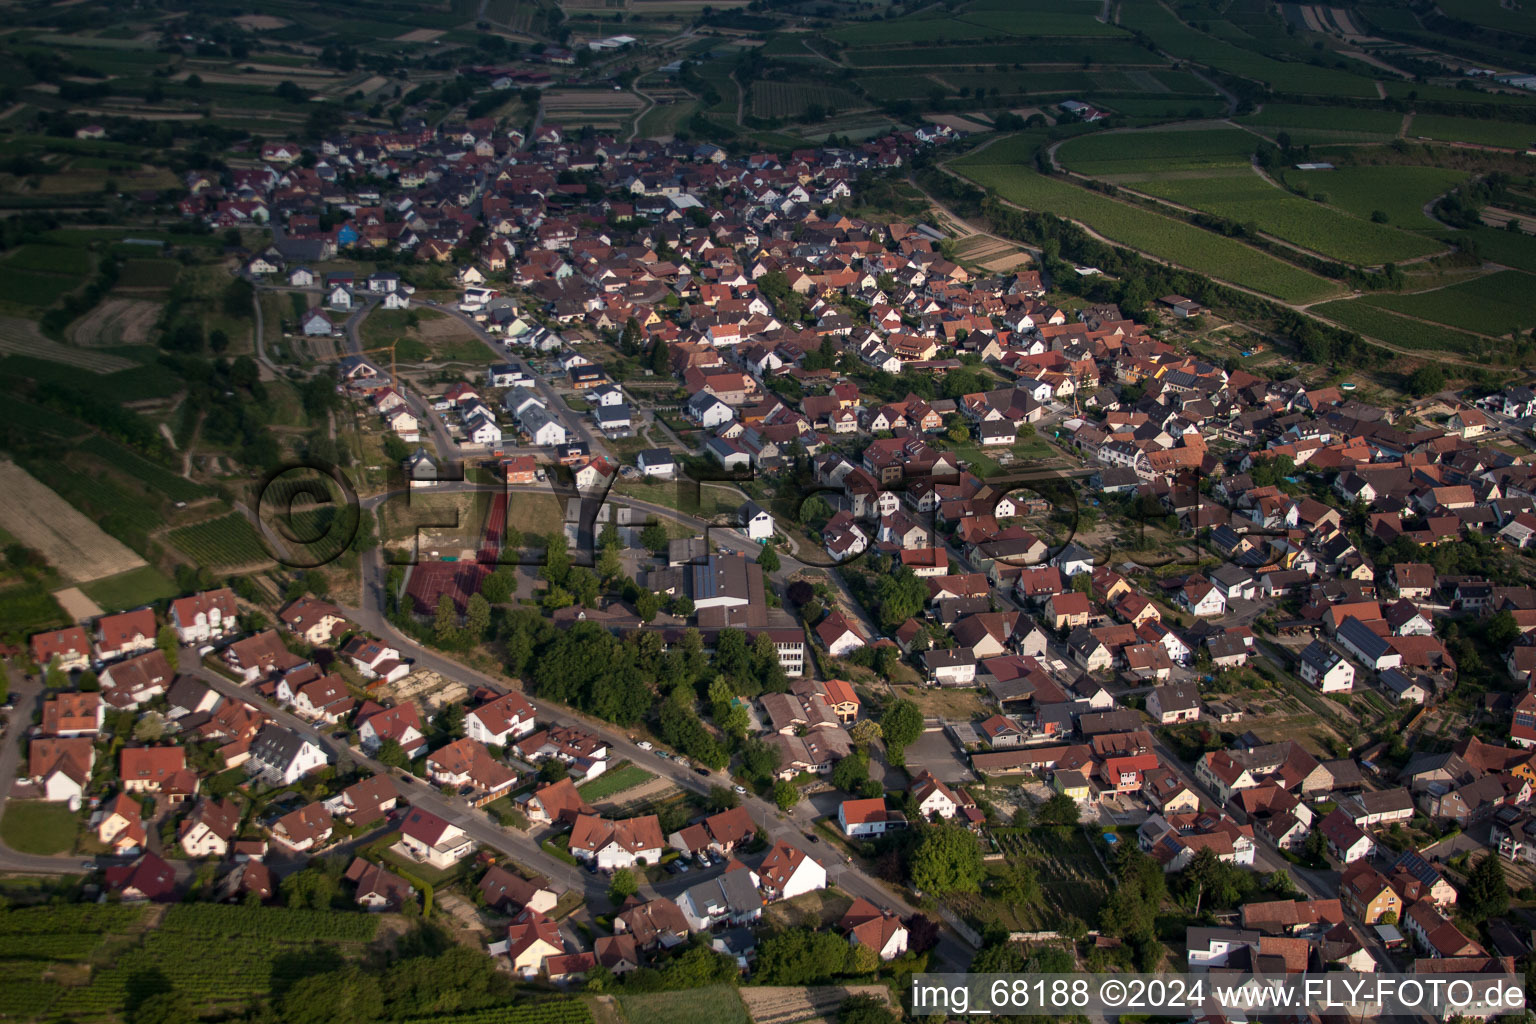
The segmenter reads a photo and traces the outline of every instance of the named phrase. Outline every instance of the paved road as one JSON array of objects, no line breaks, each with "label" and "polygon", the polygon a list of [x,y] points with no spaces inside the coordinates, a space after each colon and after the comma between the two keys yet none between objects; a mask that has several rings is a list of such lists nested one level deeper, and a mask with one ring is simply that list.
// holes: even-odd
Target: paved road
[{"label": "paved road", "polygon": [[[263,707],[276,722],[310,737],[334,759],[343,756],[376,772],[404,780],[399,787],[407,800],[460,826],[475,842],[491,847],[540,872],[554,882],[583,893],[591,906],[607,907],[608,880],[546,854],[532,834],[495,825],[485,814],[400,771],[386,766],[332,737],[328,731],[275,706]],[[789,817],[761,799],[749,795],[742,800],[754,821],[774,840],[785,839],[806,850],[827,866],[830,881],[845,891],[908,915],[916,910],[884,886],[860,872],[829,846],[809,843],[804,838],[816,813],[804,800]],[[712,785],[730,785],[730,778],[719,772],[704,778],[683,765],[637,748],[622,731],[540,702],[540,722],[580,726],[609,742],[616,757],[624,757],[688,790],[706,795]],[[360,609],[347,609],[350,616],[405,651],[418,666],[506,693],[510,688],[504,682],[419,647],[395,633],[382,616],[372,616]],[[250,690],[197,663],[194,649],[183,650],[185,669],[224,695],[248,701],[258,700]],[[719,870],[675,876],[645,888],[652,894],[670,898]],[[939,945],[939,955],[958,967],[969,965],[970,949],[946,934]]]},{"label": "paved road", "polygon": [[[20,768],[25,734],[40,711],[44,687],[38,681],[18,680],[10,688],[15,701],[0,738],[0,806],[8,798]],[[0,870],[27,873],[56,874],[81,874],[82,858],[67,855],[43,856],[14,852],[0,843]]]},{"label": "paved road", "polygon": [[[534,374],[535,387],[574,438],[587,444],[591,455],[611,456],[602,436],[591,429],[584,415],[570,409],[562,398],[542,375]],[[474,319],[451,305],[443,304],[429,307],[458,319],[485,345],[500,358],[506,359],[511,358],[508,349],[494,338]]]},{"label": "paved road", "polygon": [[[788,816],[781,814],[776,806],[749,793],[741,800],[755,822],[773,839],[786,838],[801,845],[827,866],[837,885],[851,895],[861,896],[905,916],[917,912],[910,903],[845,860],[841,867],[829,861],[834,852],[828,846],[805,846],[803,838],[816,814],[805,800]],[[493,677],[419,645],[395,630],[378,608],[382,607],[382,568],[376,560],[365,561],[363,597],[367,608],[342,608],[353,621],[387,641],[420,668],[426,668],[474,686],[482,686],[499,693],[513,689],[504,679]],[[701,776],[685,765],[638,748],[626,733],[609,724],[577,714],[559,706],[542,702],[538,703],[540,721],[578,726],[608,742],[615,758],[623,758],[673,782],[677,787],[706,795],[711,787],[732,784],[724,772]],[[939,956],[958,967],[967,967],[971,954],[969,948],[945,931],[938,950]],[[540,868],[552,859],[538,850]]]}]

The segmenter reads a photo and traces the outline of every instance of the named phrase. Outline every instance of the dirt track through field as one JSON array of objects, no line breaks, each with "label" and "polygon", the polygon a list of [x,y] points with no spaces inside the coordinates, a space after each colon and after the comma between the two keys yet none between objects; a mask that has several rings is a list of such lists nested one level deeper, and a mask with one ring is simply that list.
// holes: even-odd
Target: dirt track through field
[{"label": "dirt track through field", "polygon": [[113,298],[105,301],[68,329],[67,336],[73,344],[87,347],[140,345],[146,343],[163,306],[159,303],[146,300]]},{"label": "dirt track through field", "polygon": [[60,496],[8,459],[0,462],[0,525],[21,543],[40,552],[63,576],[73,582],[86,582],[139,568],[147,564],[141,557],[104,531]]},{"label": "dirt track through field", "polygon": [[53,361],[103,374],[107,374],[131,368],[137,365],[134,361],[121,356],[78,349],[55,342],[42,334],[34,322],[15,317],[0,317],[0,355],[20,355]]}]

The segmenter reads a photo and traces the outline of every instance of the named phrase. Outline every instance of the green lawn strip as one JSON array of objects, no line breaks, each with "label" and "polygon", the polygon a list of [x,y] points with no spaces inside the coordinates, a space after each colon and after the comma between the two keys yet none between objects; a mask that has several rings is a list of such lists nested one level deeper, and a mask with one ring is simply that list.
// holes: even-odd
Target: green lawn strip
[{"label": "green lawn strip", "polygon": [[627,762],[606,771],[595,779],[578,787],[578,793],[589,803],[598,801],[646,783],[655,778],[655,774],[633,764]]},{"label": "green lawn strip", "polygon": [[619,1004],[629,1024],[677,1024],[684,1021],[707,1021],[711,1024],[749,1024],[750,1020],[737,988],[730,984],[676,991],[641,994],[623,994],[619,996]]},{"label": "green lawn strip", "polygon": [[153,566],[143,566],[127,572],[82,584],[80,588],[86,595],[108,612],[136,608],[162,599],[176,596],[179,592],[174,583]]}]

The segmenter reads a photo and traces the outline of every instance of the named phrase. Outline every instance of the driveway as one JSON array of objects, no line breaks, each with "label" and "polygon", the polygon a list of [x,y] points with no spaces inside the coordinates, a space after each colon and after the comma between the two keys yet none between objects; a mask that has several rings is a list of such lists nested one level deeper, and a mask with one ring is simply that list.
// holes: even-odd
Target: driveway
[{"label": "driveway", "polygon": [[938,780],[948,783],[967,783],[975,779],[963,754],[947,730],[937,730],[923,733],[905,752],[908,767],[914,773],[927,769]]}]

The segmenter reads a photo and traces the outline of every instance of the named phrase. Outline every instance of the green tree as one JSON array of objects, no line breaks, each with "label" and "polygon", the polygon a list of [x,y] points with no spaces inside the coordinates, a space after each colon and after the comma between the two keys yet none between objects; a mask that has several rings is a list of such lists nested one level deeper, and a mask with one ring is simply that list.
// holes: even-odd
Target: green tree
[{"label": "green tree", "polygon": [[947,422],[946,434],[950,441],[957,444],[962,444],[970,439],[970,431],[963,417],[958,414],[951,414]]},{"label": "green tree", "polygon": [[668,538],[666,528],[659,522],[653,521],[645,526],[640,535],[641,544],[649,550],[659,553],[665,552],[668,546]]},{"label": "green tree", "polygon": [[881,626],[888,631],[919,614],[927,600],[928,592],[921,578],[917,577],[910,569],[904,567],[895,573],[879,576],[875,586],[874,595],[879,607],[879,621]]},{"label": "green tree", "polygon": [[466,630],[472,643],[477,643],[484,639],[489,628],[491,611],[490,606],[486,598],[477,593],[469,597],[466,608]]},{"label": "green tree", "polygon": [[920,890],[937,895],[978,892],[984,872],[980,845],[974,835],[959,825],[946,823],[925,829],[912,854],[909,869],[913,885]]},{"label": "green tree", "polygon": [[1501,861],[1495,853],[1486,853],[1477,861],[1468,875],[1466,886],[1461,904],[1469,919],[1478,923],[1507,912],[1509,906],[1510,894]]},{"label": "green tree", "polygon": [[799,801],[800,793],[797,787],[787,780],[779,780],[774,785],[772,791],[772,798],[781,811],[789,812]]},{"label": "green tree", "polygon": [[757,564],[766,572],[770,573],[778,571],[781,566],[780,559],[772,544],[764,545],[757,560]]},{"label": "green tree", "polygon": [[1080,816],[1080,809],[1075,800],[1063,793],[1055,793],[1042,804],[1035,813],[1035,819],[1039,824],[1069,826],[1078,824]]},{"label": "green tree", "polygon": [[636,596],[635,603],[636,611],[641,621],[647,623],[653,620],[661,608],[662,601],[659,595],[649,590],[643,590]]},{"label": "green tree", "polygon": [[170,668],[174,671],[179,668],[179,643],[176,631],[171,625],[166,625],[157,632],[156,646],[163,653]]},{"label": "green tree", "polygon": [[381,742],[374,759],[385,765],[402,769],[407,769],[410,763],[410,759],[401,744],[396,739],[385,739]]},{"label": "green tree", "polygon": [[638,891],[638,884],[633,871],[627,868],[619,868],[614,873],[610,881],[609,895],[610,901],[616,906],[620,905],[630,896],[635,895]]},{"label": "green tree", "polygon": [[818,494],[813,494],[802,503],[798,512],[799,522],[803,525],[809,525],[820,522],[824,522],[832,517],[833,513],[832,508],[825,499]]},{"label": "green tree", "polygon": [[861,790],[863,783],[870,779],[868,754],[858,750],[838,760],[831,774],[831,782],[838,788],[850,793],[857,793]]},{"label": "green tree", "polygon": [[479,595],[486,601],[492,604],[502,604],[508,601],[515,590],[516,582],[515,574],[508,567],[502,567],[487,575],[482,583]]},{"label": "green tree", "polygon": [[670,373],[670,364],[667,343],[662,339],[658,338],[653,345],[650,354],[650,368],[655,375],[664,377]]},{"label": "green tree", "polygon": [[1433,363],[1426,363],[1411,374],[1407,383],[1409,391],[1418,398],[1439,392],[1446,387],[1446,378],[1443,370],[1437,365]]},{"label": "green tree", "polygon": [[917,740],[922,733],[924,724],[921,709],[913,702],[902,698],[890,705],[881,717],[880,724],[889,759],[899,760],[905,748]]},{"label": "green tree", "polygon": [[854,723],[849,732],[851,743],[860,748],[867,748],[874,742],[880,739],[882,734],[880,723],[872,719],[860,719]]}]

